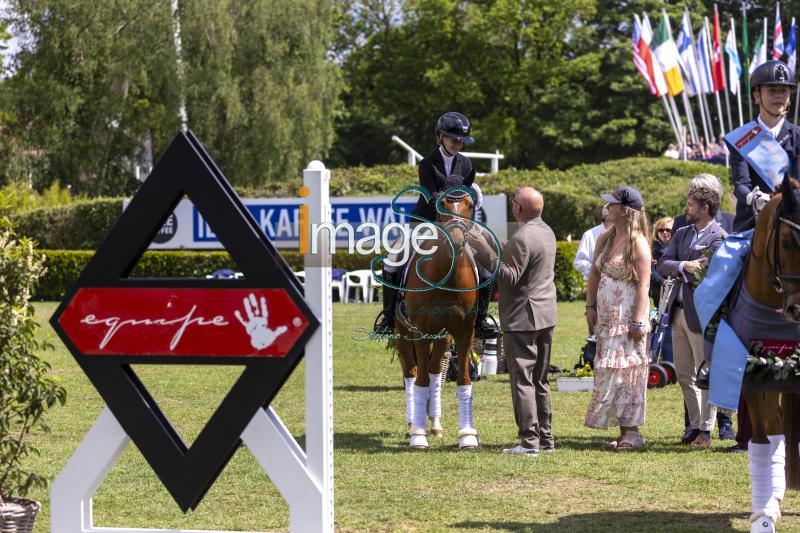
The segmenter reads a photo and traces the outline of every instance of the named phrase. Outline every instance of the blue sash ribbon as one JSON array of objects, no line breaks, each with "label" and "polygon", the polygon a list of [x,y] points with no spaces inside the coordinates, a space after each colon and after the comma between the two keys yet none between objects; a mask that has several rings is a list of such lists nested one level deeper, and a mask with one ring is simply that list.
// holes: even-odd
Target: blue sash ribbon
[{"label": "blue sash ribbon", "polygon": [[766,130],[756,121],[752,121],[724,135],[724,139],[742,156],[772,190],[782,181],[784,174],[790,170],[790,161],[787,154],[770,132]]},{"label": "blue sash ribbon", "polygon": [[[695,291],[694,300],[701,327],[704,331],[740,276],[749,249],[754,229],[743,232],[729,235],[715,253],[709,265],[707,275]],[[718,407],[733,410],[737,408],[748,351],[735,332],[723,318],[719,325],[712,354],[713,363],[710,378],[710,387],[709,402]]]}]

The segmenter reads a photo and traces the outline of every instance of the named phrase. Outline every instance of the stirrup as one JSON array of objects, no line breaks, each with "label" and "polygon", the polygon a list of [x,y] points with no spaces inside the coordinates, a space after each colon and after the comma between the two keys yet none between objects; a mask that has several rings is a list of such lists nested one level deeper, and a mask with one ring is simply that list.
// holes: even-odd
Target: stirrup
[{"label": "stirrup", "polygon": [[378,335],[385,335],[390,334],[394,332],[394,319],[389,317],[382,310],[375,320],[373,328],[373,332]]},{"label": "stirrup", "polygon": [[[476,323],[475,334],[477,338],[485,340],[498,338],[502,336],[502,333],[497,322],[492,315],[488,314],[478,316]],[[490,318],[493,324],[488,323]]]}]

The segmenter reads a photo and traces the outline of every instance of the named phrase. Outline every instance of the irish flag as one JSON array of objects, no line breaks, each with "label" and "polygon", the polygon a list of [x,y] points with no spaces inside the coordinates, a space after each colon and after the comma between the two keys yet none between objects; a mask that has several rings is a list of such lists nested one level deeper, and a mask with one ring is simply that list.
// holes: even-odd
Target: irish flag
[{"label": "irish flag", "polygon": [[748,75],[752,73],[757,67],[766,62],[766,48],[765,37],[766,33],[762,32],[757,41],[754,48],[754,54],[750,66]]},{"label": "irish flag", "polygon": [[651,42],[650,47],[664,75],[669,93],[672,97],[683,92],[683,82],[679,67],[680,57],[676,44],[668,30],[668,25],[666,19],[666,13],[662,13],[662,17]]}]

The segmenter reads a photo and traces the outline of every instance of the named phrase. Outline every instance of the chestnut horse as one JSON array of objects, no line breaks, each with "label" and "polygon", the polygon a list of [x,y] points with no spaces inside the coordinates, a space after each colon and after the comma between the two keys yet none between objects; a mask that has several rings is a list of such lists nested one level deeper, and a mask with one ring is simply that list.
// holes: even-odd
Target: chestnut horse
[{"label": "chestnut horse", "polygon": [[[774,531],[774,522],[780,515],[779,505],[786,485],[790,488],[800,488],[800,463],[798,455],[798,443],[800,439],[800,394],[791,394],[750,390],[745,382],[744,394],[753,428],[753,436],[750,442],[750,471],[753,495],[752,527],[754,531]],[[746,264],[744,282],[747,292],[756,302],[773,309],[775,316],[797,325],[796,335],[792,334],[794,340],[800,342],[800,224],[800,196],[797,183],[785,178],[781,188],[759,214],[752,241],[751,252]],[[791,334],[791,324],[786,324]]]},{"label": "chestnut horse", "polygon": [[473,261],[467,251],[466,235],[472,224],[463,220],[473,218],[473,200],[462,186],[460,191],[449,190],[436,201],[446,210],[459,216],[439,213],[436,222],[443,226],[446,233],[439,231],[435,239],[422,243],[426,250],[436,249],[433,253],[409,266],[405,297],[407,322],[397,314],[395,343],[406,384],[406,409],[410,446],[416,448],[428,448],[426,415],[431,419],[431,435],[442,437],[443,431],[439,421],[441,414],[442,359],[453,338],[458,367],[457,390],[460,417],[459,448],[474,448],[478,446],[477,434],[472,421],[472,386],[469,374],[469,359],[473,341],[478,280]]}]

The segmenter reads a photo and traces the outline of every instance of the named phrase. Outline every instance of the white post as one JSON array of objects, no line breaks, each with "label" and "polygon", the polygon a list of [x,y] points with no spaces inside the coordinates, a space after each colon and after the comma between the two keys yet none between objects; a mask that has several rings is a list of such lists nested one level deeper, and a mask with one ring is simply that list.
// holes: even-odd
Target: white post
[{"label": "white post", "polygon": [[181,130],[185,132],[188,128],[188,119],[185,101],[184,78],[184,71],[182,61],[182,48],[180,24],[179,11],[179,0],[171,0],[171,5],[173,20],[173,32],[174,44],[176,55],[176,67],[178,83],[179,99],[179,114],[181,122]]},{"label": "white post", "polygon": [[[306,254],[304,262],[306,276],[305,295],[308,304],[320,322],[320,327],[306,345],[305,367],[306,401],[306,450],[308,471],[321,489],[323,502],[316,532],[334,532],[333,473],[333,408],[332,321],[332,293],[331,260],[327,240],[328,232],[322,232],[324,236],[316,255]],[[312,161],[304,172],[304,186],[308,188],[307,204],[309,208],[309,228],[314,224],[330,223],[332,218],[329,194],[330,173],[320,161]]]},{"label": "white post", "polygon": [[[491,159],[491,173],[497,173],[499,170],[499,157],[496,157]],[[498,156],[500,155],[499,150],[496,150],[495,154]]]}]

